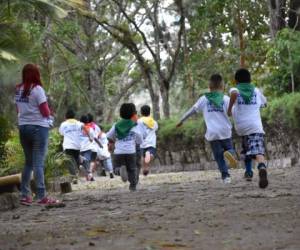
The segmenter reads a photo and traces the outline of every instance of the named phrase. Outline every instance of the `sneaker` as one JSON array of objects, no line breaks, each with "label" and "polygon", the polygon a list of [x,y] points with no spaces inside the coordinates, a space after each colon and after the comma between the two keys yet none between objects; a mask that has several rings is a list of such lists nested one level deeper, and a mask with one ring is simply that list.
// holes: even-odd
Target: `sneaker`
[{"label": "sneaker", "polygon": [[123,182],[127,182],[128,180],[128,175],[127,171],[126,166],[122,166],[120,169],[120,175]]},{"label": "sneaker", "polygon": [[37,204],[42,205],[50,205],[58,204],[62,203],[58,200],[52,198],[46,197],[44,197],[44,198],[38,201]]},{"label": "sneaker", "polygon": [[260,169],[259,167],[259,187],[262,188],[266,188],[268,186],[267,171],[265,167],[261,167]]},{"label": "sneaker", "polygon": [[115,178],[114,177],[114,174],[112,173],[109,174],[111,179]]},{"label": "sneaker", "polygon": [[146,164],[149,164],[151,160],[151,155],[149,151],[146,151],[144,160]]},{"label": "sneaker", "polygon": [[130,191],[133,192],[137,190],[136,186],[130,185],[129,188]]},{"label": "sneaker", "polygon": [[253,172],[245,172],[244,177],[246,180],[247,181],[252,181],[253,176]]},{"label": "sneaker", "polygon": [[230,151],[225,151],[224,153],[224,157],[226,161],[231,168],[237,168],[238,166],[238,162],[234,156]]},{"label": "sneaker", "polygon": [[149,174],[149,169],[145,169],[147,168],[143,169],[143,175],[146,176]]},{"label": "sneaker", "polygon": [[226,184],[230,184],[231,183],[231,179],[228,175],[228,177],[226,177],[223,179],[223,183]]},{"label": "sneaker", "polygon": [[106,176],[106,174],[105,170],[102,170],[100,176]]},{"label": "sneaker", "polygon": [[86,176],[86,180],[89,181],[95,181],[94,177],[93,177],[92,173],[90,173]]},{"label": "sneaker", "polygon": [[20,202],[22,205],[31,206],[33,201],[32,198],[33,197],[27,196],[26,197],[22,197],[20,200]]}]

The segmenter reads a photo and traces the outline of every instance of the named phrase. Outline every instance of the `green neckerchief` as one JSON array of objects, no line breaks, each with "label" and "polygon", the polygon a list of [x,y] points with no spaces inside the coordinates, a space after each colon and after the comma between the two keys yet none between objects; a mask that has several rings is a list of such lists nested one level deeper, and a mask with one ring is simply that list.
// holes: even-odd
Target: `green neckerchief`
[{"label": "green neckerchief", "polygon": [[130,119],[121,119],[120,121],[116,123],[115,127],[116,133],[116,137],[119,139],[124,139],[129,133],[132,128],[138,124]]},{"label": "green neckerchief", "polygon": [[253,84],[249,83],[238,83],[237,86],[237,90],[238,88],[239,92],[246,104],[248,104],[250,103],[253,96],[254,91],[255,87]]},{"label": "green neckerchief", "polygon": [[224,94],[221,92],[217,91],[213,91],[211,92],[205,93],[205,97],[214,105],[219,108],[221,108],[223,104],[223,100]]}]

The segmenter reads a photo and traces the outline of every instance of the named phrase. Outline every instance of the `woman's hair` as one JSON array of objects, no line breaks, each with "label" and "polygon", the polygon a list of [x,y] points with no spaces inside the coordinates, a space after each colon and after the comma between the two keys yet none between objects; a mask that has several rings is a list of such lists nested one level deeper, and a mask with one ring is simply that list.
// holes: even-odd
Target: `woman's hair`
[{"label": "woman's hair", "polygon": [[23,97],[27,97],[30,93],[30,90],[37,85],[43,86],[40,78],[40,72],[37,66],[33,64],[27,64],[23,67],[22,74],[22,83],[24,86]]}]

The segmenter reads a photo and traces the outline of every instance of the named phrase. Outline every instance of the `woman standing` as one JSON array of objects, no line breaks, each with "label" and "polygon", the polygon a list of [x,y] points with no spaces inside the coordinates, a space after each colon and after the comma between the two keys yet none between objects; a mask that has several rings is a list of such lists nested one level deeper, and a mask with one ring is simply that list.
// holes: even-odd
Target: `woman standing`
[{"label": "woman standing", "polygon": [[44,89],[42,87],[39,70],[37,66],[32,64],[28,64],[24,66],[22,73],[22,83],[16,86],[15,100],[17,107],[20,140],[25,156],[25,165],[22,173],[21,190],[21,204],[28,205],[32,205],[32,198],[29,186],[32,172],[33,171],[37,189],[36,196],[38,204],[54,204],[60,202],[46,196],[44,177],[44,162],[48,146],[48,135],[50,124],[50,111]]}]

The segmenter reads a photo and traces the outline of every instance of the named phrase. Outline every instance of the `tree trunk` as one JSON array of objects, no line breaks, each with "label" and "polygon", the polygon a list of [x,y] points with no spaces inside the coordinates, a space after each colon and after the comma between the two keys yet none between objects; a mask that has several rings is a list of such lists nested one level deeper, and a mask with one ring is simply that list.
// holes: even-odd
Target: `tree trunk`
[{"label": "tree trunk", "polygon": [[165,80],[161,80],[160,83],[160,90],[162,99],[162,103],[163,109],[164,118],[170,118],[170,112],[169,95],[169,83],[166,83]]},{"label": "tree trunk", "polygon": [[241,14],[241,8],[240,4],[238,4],[237,9],[237,14],[236,21],[238,36],[239,40],[240,56],[240,66],[241,68],[245,68],[246,65],[245,64],[246,59],[245,56],[245,49],[244,32],[244,26]]},{"label": "tree trunk", "polygon": [[152,78],[151,73],[149,68],[146,68],[144,72],[144,80],[145,78],[147,88],[149,92],[152,104],[153,116],[155,120],[159,120],[160,118],[160,111],[159,96],[156,92],[153,87],[152,80]]},{"label": "tree trunk", "polygon": [[298,0],[290,0],[290,5],[288,13],[289,20],[288,21],[288,26],[292,29],[300,31],[300,16],[296,14],[299,11],[300,7],[300,1]]},{"label": "tree trunk", "polygon": [[286,0],[269,0],[269,4],[270,20],[270,29],[271,37],[274,38],[279,30],[280,30],[286,26],[285,20],[286,14],[285,7],[286,9]]},{"label": "tree trunk", "polygon": [[101,75],[99,71],[95,69],[89,69],[87,73],[88,83],[89,87],[88,90],[88,94],[90,98],[90,105],[93,110],[89,111],[95,115],[95,121],[100,124],[103,120],[104,111],[105,105],[105,90],[103,85],[101,82]]}]

